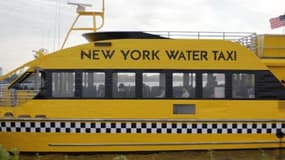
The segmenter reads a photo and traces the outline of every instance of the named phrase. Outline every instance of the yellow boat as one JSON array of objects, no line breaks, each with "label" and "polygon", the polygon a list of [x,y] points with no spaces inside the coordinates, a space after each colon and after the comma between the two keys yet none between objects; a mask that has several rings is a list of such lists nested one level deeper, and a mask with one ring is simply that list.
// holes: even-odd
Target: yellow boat
[{"label": "yellow boat", "polygon": [[[78,15],[68,34],[74,30],[91,30],[95,32],[83,35],[90,41],[88,43],[67,48],[48,54],[38,51],[35,60],[31,61],[1,77],[2,82],[9,84],[0,91],[0,143],[7,149],[15,147],[24,152],[79,152],[140,151],[224,149],[274,148],[283,147],[284,143],[285,123],[285,89],[281,82],[285,80],[285,59],[281,59],[285,53],[285,35],[257,35],[253,33],[221,33],[185,32],[186,38],[179,32],[161,32],[154,34],[143,32],[97,32],[100,27],[95,23],[98,16],[103,18],[105,12],[84,12],[84,4],[75,4],[79,6]],[[94,28],[75,28],[76,21],[82,16],[90,16],[94,18]]]}]

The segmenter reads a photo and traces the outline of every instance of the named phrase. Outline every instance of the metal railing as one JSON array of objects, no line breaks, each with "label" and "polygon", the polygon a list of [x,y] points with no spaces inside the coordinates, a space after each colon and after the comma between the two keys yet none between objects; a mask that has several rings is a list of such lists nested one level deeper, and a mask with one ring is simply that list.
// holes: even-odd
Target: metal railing
[{"label": "metal railing", "polygon": [[0,89],[0,106],[15,106],[20,105],[32,99],[37,95],[39,91],[35,90],[22,90],[8,89],[10,90],[4,89]]},{"label": "metal railing", "polygon": [[148,33],[158,35],[162,37],[168,38],[179,39],[210,39],[215,40],[219,39],[222,40],[226,40],[238,43],[244,46],[249,49],[255,53],[257,52],[257,35],[256,33],[248,32],[210,32],[190,31],[146,31],[146,33]]}]

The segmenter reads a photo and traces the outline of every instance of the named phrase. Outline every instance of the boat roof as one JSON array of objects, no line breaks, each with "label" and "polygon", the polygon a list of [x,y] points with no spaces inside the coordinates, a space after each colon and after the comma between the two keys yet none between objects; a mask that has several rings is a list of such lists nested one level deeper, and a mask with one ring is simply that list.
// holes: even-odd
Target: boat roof
[{"label": "boat roof", "polygon": [[144,32],[136,31],[131,31],[133,32],[127,31],[129,32],[95,32],[83,34],[83,38],[84,36],[89,42],[96,41],[104,40],[119,39],[168,39],[168,38],[157,35]]}]

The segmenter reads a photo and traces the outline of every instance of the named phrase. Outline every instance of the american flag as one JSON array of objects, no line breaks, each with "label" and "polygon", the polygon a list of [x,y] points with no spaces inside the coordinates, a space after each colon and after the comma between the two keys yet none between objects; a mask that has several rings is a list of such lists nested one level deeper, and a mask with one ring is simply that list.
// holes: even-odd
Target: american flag
[{"label": "american flag", "polygon": [[283,15],[273,18],[271,18],[270,21],[271,29],[279,28],[280,27],[285,26],[285,15]]}]

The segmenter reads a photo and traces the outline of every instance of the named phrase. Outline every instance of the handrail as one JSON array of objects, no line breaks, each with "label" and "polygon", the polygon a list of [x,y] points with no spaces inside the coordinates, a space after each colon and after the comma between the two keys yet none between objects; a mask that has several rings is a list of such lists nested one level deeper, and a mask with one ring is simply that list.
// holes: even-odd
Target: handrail
[{"label": "handrail", "polygon": [[179,35],[183,36],[192,37],[221,37],[225,39],[227,39],[227,37],[238,37],[240,38],[245,37],[251,35],[256,35],[256,33],[250,32],[222,32],[204,31],[143,31],[145,32],[154,34],[163,35],[166,37],[171,38],[173,36]]},{"label": "handrail", "polygon": [[[10,83],[17,79],[17,77],[21,76],[24,73],[30,68],[29,65],[30,64],[25,64],[21,66],[2,76],[0,76],[0,82],[3,81],[8,80],[8,82],[3,82],[6,83]],[[16,77],[13,77],[14,76]]]},{"label": "handrail", "polygon": [[257,51],[257,34],[252,32],[224,32],[198,31],[144,31],[147,33],[158,35],[162,37],[168,38],[179,39],[201,39],[222,40],[226,40],[241,44],[242,45],[254,52],[256,55]]},{"label": "handrail", "polygon": [[15,106],[20,105],[28,101],[29,100],[33,99],[39,92],[39,90],[21,90],[9,89],[11,90],[5,89],[0,90],[0,107],[3,106]]}]

